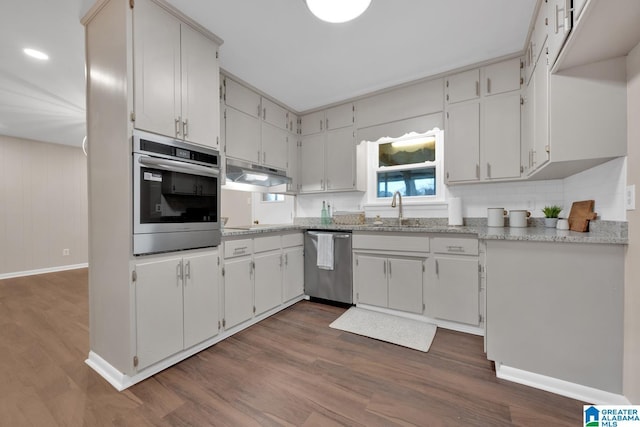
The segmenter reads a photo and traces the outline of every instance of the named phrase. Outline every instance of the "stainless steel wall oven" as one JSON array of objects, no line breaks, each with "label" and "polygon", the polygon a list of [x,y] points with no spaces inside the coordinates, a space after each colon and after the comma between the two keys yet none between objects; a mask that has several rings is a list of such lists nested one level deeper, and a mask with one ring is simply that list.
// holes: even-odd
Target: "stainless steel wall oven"
[{"label": "stainless steel wall oven", "polygon": [[133,251],[134,255],[216,246],[221,242],[220,219],[220,154],[215,150],[166,137],[134,130],[133,139]]}]

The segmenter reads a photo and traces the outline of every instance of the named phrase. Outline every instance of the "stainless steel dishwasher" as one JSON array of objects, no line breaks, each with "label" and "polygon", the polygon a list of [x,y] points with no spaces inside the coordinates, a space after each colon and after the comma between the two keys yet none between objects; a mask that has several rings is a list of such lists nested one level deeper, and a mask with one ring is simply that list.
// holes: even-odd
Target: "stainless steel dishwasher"
[{"label": "stainless steel dishwasher", "polygon": [[[304,260],[305,294],[311,297],[332,301],[353,304],[352,257],[351,232],[323,231],[308,230],[305,235],[304,248]],[[317,264],[318,242],[318,234],[331,234],[333,239],[334,259],[333,270],[320,269]]]}]

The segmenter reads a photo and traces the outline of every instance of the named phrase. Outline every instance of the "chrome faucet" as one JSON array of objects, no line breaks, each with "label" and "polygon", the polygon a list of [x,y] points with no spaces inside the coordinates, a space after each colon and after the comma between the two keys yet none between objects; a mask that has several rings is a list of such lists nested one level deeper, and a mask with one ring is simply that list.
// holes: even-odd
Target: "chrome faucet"
[{"label": "chrome faucet", "polygon": [[395,191],[392,198],[391,207],[394,208],[396,207],[396,195],[398,198],[398,204],[399,210],[398,221],[398,225],[401,226],[402,224],[403,217],[402,202],[402,197],[399,191]]}]

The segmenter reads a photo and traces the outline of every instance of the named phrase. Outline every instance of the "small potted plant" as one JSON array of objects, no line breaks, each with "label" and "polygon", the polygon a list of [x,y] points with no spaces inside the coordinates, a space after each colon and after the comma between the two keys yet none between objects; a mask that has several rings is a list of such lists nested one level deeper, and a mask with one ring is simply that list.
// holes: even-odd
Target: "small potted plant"
[{"label": "small potted plant", "polygon": [[545,216],[545,227],[551,228],[555,228],[557,223],[559,214],[562,211],[562,207],[555,205],[550,206],[545,206],[542,210]]}]

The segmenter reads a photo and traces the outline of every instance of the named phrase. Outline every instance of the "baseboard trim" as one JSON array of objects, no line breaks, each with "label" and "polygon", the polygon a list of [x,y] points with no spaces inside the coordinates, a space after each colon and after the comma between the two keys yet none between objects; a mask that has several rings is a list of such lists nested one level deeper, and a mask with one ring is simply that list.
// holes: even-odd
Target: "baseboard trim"
[{"label": "baseboard trim", "polygon": [[163,370],[190,357],[199,352],[231,336],[240,331],[260,322],[270,316],[277,313],[302,300],[304,296],[299,296],[287,302],[252,319],[223,332],[212,338],[169,357],[145,368],[133,375],[129,375],[122,373],[93,351],[90,351],[85,363],[100,375],[118,391],[122,391],[127,388],[150,377]]},{"label": "baseboard trim", "polygon": [[50,273],[83,268],[87,268],[89,263],[82,263],[80,264],[68,265],[52,267],[40,269],[8,273],[0,274],[0,280],[5,279],[20,277],[35,275]]},{"label": "baseboard trim", "polygon": [[498,378],[536,388],[564,396],[594,404],[603,405],[631,405],[630,401],[623,395],[609,392],[601,390],[547,376],[526,371],[496,363],[496,375]]}]

